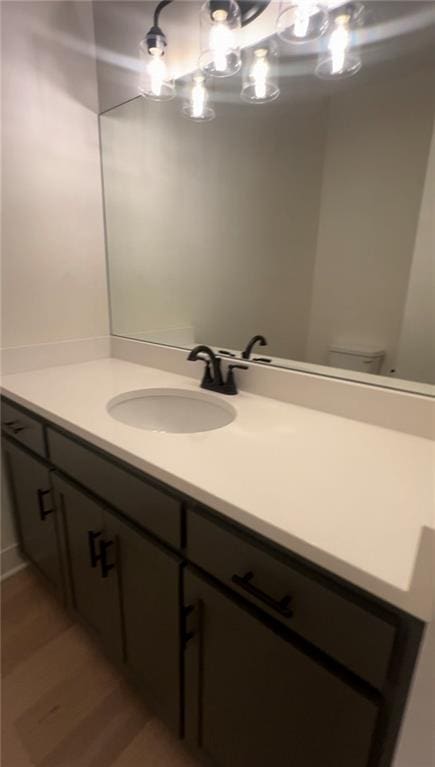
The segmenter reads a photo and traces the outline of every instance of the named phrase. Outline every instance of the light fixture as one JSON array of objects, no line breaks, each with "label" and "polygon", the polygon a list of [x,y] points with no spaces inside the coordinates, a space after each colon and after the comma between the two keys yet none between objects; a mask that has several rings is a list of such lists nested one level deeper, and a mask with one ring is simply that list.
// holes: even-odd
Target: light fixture
[{"label": "light fixture", "polygon": [[277,99],[280,93],[278,85],[276,81],[276,72],[273,66],[273,61],[275,52],[272,48],[263,45],[252,49],[248,52],[246,65],[244,70],[243,83],[241,95],[244,100],[253,103],[265,103]]},{"label": "light fixture", "polygon": [[166,101],[172,99],[175,94],[175,83],[169,72],[165,59],[165,50],[167,46],[167,40],[165,35],[159,26],[159,17],[161,10],[169,3],[165,0],[162,0],[157,7],[154,14],[154,23],[140,44],[140,51],[142,63],[142,68],[139,85],[139,90],[142,95],[147,98],[158,101]]},{"label": "light fixture", "polygon": [[[241,69],[240,30],[261,16],[272,0],[205,0],[200,10],[201,52],[198,63],[199,71],[192,76],[189,94],[183,105],[183,115],[198,122],[212,120],[215,116],[214,109],[210,106],[206,83],[206,76],[225,78],[235,74]],[[327,4],[330,0],[282,0],[276,26],[277,35],[282,40],[289,43],[313,42],[331,30],[327,44],[319,43],[322,50],[315,72],[319,78],[328,79],[348,77],[357,73],[362,64],[360,55],[353,38],[355,28],[365,15],[363,3],[358,0],[343,3],[333,10],[328,10]],[[165,58],[167,39],[159,24],[160,12],[167,6],[172,4],[175,0],[160,0],[154,12],[153,25],[140,45],[143,64],[139,90],[143,96],[158,101],[170,100],[175,94],[175,83],[168,69]],[[269,39],[244,52],[245,65],[241,94],[242,99],[250,103],[264,103],[275,100],[279,95],[276,44]]]},{"label": "light fixture", "polygon": [[211,121],[215,116],[215,112],[213,108],[209,106],[209,95],[206,87],[204,75],[200,72],[193,75],[190,94],[183,107],[183,114],[190,119],[197,122]]},{"label": "light fixture", "polygon": [[200,12],[201,48],[199,64],[202,71],[209,75],[219,77],[227,77],[239,72],[241,65],[241,56],[239,42],[239,31],[242,25],[242,18],[239,4],[234,0],[206,0]]},{"label": "light fixture", "polygon": [[290,3],[284,1],[281,5],[281,9],[278,17],[276,29],[279,38],[285,42],[290,43],[303,43],[312,41],[321,37],[327,30],[329,23],[329,16],[327,8],[323,5],[312,0],[296,0]]},{"label": "light fixture", "polygon": [[362,62],[358,51],[352,47],[352,26],[362,18],[363,6],[359,4],[348,4],[339,9],[334,16],[333,27],[328,44],[328,52],[320,56],[316,71],[318,77],[324,79],[338,79],[353,76],[361,69]]}]

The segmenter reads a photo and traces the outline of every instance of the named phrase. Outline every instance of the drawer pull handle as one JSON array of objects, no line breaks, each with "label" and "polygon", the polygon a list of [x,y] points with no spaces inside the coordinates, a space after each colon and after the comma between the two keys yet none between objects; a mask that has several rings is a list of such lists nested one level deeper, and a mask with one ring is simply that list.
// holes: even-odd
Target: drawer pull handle
[{"label": "drawer pull handle", "polygon": [[97,553],[95,547],[95,540],[101,535],[101,531],[96,532],[89,529],[88,534],[88,540],[89,550],[90,564],[92,568],[96,567],[100,557]]},{"label": "drawer pull handle", "polygon": [[115,564],[109,564],[107,561],[107,551],[110,547],[114,545],[114,541],[100,541],[99,546],[99,556],[101,568],[101,576],[104,578],[108,577],[109,571],[115,568]]},{"label": "drawer pull handle", "polygon": [[4,422],[4,426],[15,435],[26,429],[27,427],[21,424],[17,421],[6,421],[8,422]]},{"label": "drawer pull handle", "polygon": [[290,606],[291,600],[291,596],[285,595],[281,600],[277,600],[272,597],[253,584],[254,573],[252,571],[248,571],[243,577],[235,574],[231,578],[232,582],[270,608],[277,612],[282,616],[288,618],[292,616],[293,612]]},{"label": "drawer pull handle", "polygon": [[45,521],[47,516],[55,511],[53,504],[51,503],[50,507],[46,509],[44,501],[45,496],[49,496],[51,501],[51,489],[44,490],[42,489],[38,489],[37,492],[38,503],[39,513],[41,521]]}]

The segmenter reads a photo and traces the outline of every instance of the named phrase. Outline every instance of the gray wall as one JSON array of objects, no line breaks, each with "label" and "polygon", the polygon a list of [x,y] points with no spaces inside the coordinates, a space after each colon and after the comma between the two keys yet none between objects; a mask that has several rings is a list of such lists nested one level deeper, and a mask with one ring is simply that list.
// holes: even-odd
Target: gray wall
[{"label": "gray wall", "polygon": [[3,347],[19,346],[73,338],[106,335],[108,330],[101,187],[99,162],[97,85],[94,53],[92,8],[89,2],[7,2],[2,5],[2,176],[3,183],[2,292]]},{"label": "gray wall", "polygon": [[[90,2],[7,2],[2,4],[2,220],[2,347],[18,347],[74,338],[108,335],[108,317],[97,116],[98,108],[92,10]],[[18,563],[7,488],[2,484],[2,571],[13,569]]]}]

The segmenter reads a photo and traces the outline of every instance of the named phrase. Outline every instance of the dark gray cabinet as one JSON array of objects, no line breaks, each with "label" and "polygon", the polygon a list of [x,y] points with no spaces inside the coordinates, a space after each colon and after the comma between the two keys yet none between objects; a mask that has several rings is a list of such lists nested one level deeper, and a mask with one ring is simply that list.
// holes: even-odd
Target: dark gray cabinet
[{"label": "dark gray cabinet", "polygon": [[151,706],[173,731],[180,734],[181,720],[181,626],[180,621],[181,599],[181,574],[182,560],[148,539],[127,523],[106,512],[105,517],[105,529],[110,539],[116,541],[116,556],[119,579],[125,643],[125,662],[130,674]]},{"label": "dark gray cabinet", "polygon": [[186,649],[186,738],[193,747],[201,749],[213,763],[221,767],[263,767],[269,763],[279,767],[367,767],[372,738],[378,713],[377,704],[289,642],[203,579],[187,570],[185,581],[185,606],[193,610],[187,620],[193,635],[188,639]]},{"label": "dark gray cabinet", "polygon": [[6,459],[10,475],[22,550],[65,598],[74,613],[98,636],[108,655],[123,667],[155,712],[205,760],[216,767],[390,767],[423,630],[423,623],[205,508],[67,433],[13,403],[5,403],[2,418]]},{"label": "dark gray cabinet", "polygon": [[55,506],[50,481],[50,472],[45,464],[10,442],[5,440],[4,447],[6,466],[9,474],[16,515],[16,519],[21,548],[26,555],[59,593],[63,593],[63,584],[58,537],[57,510]]},{"label": "dark gray cabinet", "polygon": [[100,504],[68,482],[54,474],[54,484],[59,509],[62,515],[66,539],[67,565],[69,570],[72,607],[100,639],[107,653],[120,662],[123,654],[118,577],[116,561],[116,545],[107,534],[104,525],[104,511]]},{"label": "dark gray cabinet", "polygon": [[[256,542],[243,538],[221,521],[213,521],[199,511],[189,510],[187,521],[187,552],[189,561],[193,562],[244,598],[273,617],[277,618],[290,629],[356,674],[377,689],[382,690],[386,680],[397,632],[397,627],[369,609],[333,587],[327,579],[313,578],[312,574],[287,561],[283,561],[258,546]],[[288,610],[282,608],[281,601],[288,601]]]},{"label": "dark gray cabinet", "polygon": [[181,709],[181,660],[180,617],[181,559],[163,549],[86,494],[58,475],[54,475],[54,483],[64,521],[73,608],[98,636],[109,655],[126,665],[129,675],[159,715],[175,732],[180,733]]}]

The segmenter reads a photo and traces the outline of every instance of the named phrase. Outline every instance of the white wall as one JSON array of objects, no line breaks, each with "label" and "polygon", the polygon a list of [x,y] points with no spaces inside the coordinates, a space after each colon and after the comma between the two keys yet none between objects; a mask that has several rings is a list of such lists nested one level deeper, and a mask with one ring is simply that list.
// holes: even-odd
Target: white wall
[{"label": "white wall", "polygon": [[3,222],[2,245],[2,346],[7,347],[108,334],[108,322],[98,136],[96,71],[94,59],[92,10],[89,2],[7,2],[2,4],[2,109],[3,123],[2,142]]},{"label": "white wall", "polygon": [[398,348],[398,353],[395,365],[396,373],[399,378],[431,382],[435,382],[435,126],[434,128],[430,154],[420,214],[403,321]]},{"label": "white wall", "polygon": [[[75,338],[108,335],[108,322],[97,113],[97,89],[93,39],[93,20],[90,2],[3,2],[2,7],[2,341],[2,347],[17,347]],[[14,532],[10,517],[7,488],[3,487],[2,508],[2,567],[8,569],[14,559]]]},{"label": "white wall", "polygon": [[432,68],[425,68],[405,76],[362,85],[331,98],[328,139],[323,182],[318,243],[312,301],[310,327],[306,359],[311,362],[325,364],[329,343],[341,343],[379,346],[387,351],[384,370],[388,370],[394,362],[413,252],[435,109],[435,75]]}]

